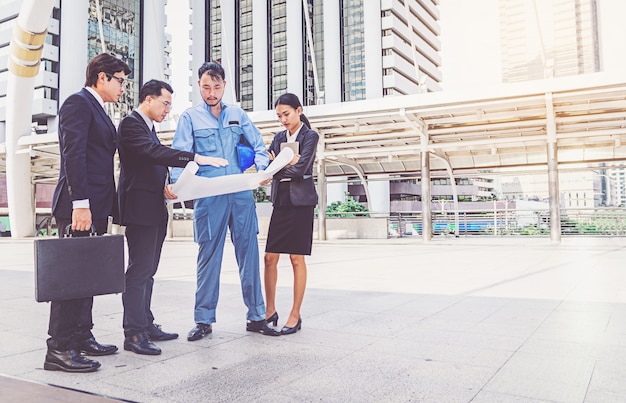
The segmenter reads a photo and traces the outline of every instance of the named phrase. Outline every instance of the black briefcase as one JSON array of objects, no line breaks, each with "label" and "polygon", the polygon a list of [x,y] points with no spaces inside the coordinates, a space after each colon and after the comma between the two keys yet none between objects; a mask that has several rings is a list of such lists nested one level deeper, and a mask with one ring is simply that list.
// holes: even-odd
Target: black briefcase
[{"label": "black briefcase", "polygon": [[124,266],[124,235],[106,235],[100,236],[93,235],[85,237],[73,237],[38,239],[34,240],[35,268],[35,297],[38,302],[73,299],[124,292],[125,288]]}]

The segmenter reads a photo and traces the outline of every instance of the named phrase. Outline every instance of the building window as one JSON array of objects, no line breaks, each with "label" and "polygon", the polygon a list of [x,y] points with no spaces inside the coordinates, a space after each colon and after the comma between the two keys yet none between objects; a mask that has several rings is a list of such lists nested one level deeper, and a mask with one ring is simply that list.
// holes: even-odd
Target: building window
[{"label": "building window", "polygon": [[270,6],[268,11],[269,27],[270,62],[269,76],[269,97],[268,108],[272,110],[274,101],[281,95],[287,91],[287,27],[286,23],[287,17],[286,0],[270,0]]},{"label": "building window", "polygon": [[366,98],[365,77],[364,42],[364,11],[363,0],[341,0],[340,4],[341,22],[341,51],[342,97],[342,101],[362,100]]},{"label": "building window", "polygon": [[[138,97],[140,74],[141,36],[140,28],[141,0],[100,0],[102,19],[102,29],[105,52],[113,55],[127,63],[131,70],[130,78],[124,82],[124,91],[118,102],[108,104],[109,112],[114,122],[130,114]],[[99,24],[95,0],[89,0],[88,29],[88,60],[103,52],[101,42]]]},{"label": "building window", "polygon": [[253,109],[253,28],[252,5],[252,0],[241,0],[235,3],[237,20],[236,24],[239,28],[236,32],[236,39],[238,55],[235,59],[236,67],[239,74],[235,77],[237,93],[241,108],[250,111]]},{"label": "building window", "polygon": [[222,42],[222,14],[219,0],[207,0],[206,5],[207,14],[206,24],[208,24],[207,31],[207,40],[208,46],[207,51],[206,60],[222,63],[222,54],[221,50]]}]

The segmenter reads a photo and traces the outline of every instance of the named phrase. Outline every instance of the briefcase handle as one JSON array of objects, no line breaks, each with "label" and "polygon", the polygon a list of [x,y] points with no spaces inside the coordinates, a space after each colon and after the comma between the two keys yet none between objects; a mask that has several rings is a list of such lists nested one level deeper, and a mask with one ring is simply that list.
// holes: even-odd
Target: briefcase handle
[{"label": "briefcase handle", "polygon": [[[65,227],[64,234],[63,238],[69,238],[73,237],[74,232],[87,232],[85,231],[72,231],[71,227],[72,225],[70,224]],[[94,225],[92,224],[90,227],[89,236],[96,236],[97,234],[96,230]]]}]

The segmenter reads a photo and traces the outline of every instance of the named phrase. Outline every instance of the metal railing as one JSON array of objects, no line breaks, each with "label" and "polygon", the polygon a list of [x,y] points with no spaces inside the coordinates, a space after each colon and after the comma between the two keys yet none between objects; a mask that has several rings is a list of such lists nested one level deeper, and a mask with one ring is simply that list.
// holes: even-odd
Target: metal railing
[{"label": "metal railing", "polygon": [[[465,211],[459,210],[458,229],[459,236],[482,235],[503,236],[512,235],[535,236],[548,236],[550,232],[550,216],[548,210],[523,210],[515,209],[503,210],[492,209],[480,211]],[[561,235],[626,236],[626,208],[581,208],[573,209],[569,208],[561,210]],[[422,221],[421,212],[414,211],[391,213],[389,219],[389,235],[400,237],[422,235]],[[454,211],[432,212],[432,227],[433,235],[456,236],[456,227]]]}]

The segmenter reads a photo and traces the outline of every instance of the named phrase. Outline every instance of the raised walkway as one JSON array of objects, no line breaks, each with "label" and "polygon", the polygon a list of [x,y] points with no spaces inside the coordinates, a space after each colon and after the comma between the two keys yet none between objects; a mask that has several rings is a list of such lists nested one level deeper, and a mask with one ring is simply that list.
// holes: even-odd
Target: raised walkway
[{"label": "raised walkway", "polygon": [[[567,238],[555,246],[546,238],[437,238],[428,244],[416,239],[314,242],[313,254],[308,260],[309,274],[304,306],[302,331],[290,336],[271,337],[245,332],[245,315],[232,246],[226,243],[218,317],[212,336],[193,343],[186,341],[186,333],[193,325],[196,245],[188,239],[167,240],[155,286],[152,309],[165,330],[182,334],[178,340],[157,343],[164,350],[161,356],[141,356],[122,350],[122,306],[119,294],[94,298],[94,332],[99,342],[119,345],[120,353],[98,358],[103,367],[90,375],[43,371],[49,305],[34,302],[32,240],[0,239],[0,375],[0,401],[63,402],[62,393],[74,393],[73,401],[95,401],[93,394],[120,400],[143,402],[252,402],[296,401],[311,402],[626,402],[626,238]],[[278,311],[283,325],[291,305],[291,271],[287,256],[279,264]],[[84,395],[70,390],[91,392]]]}]

